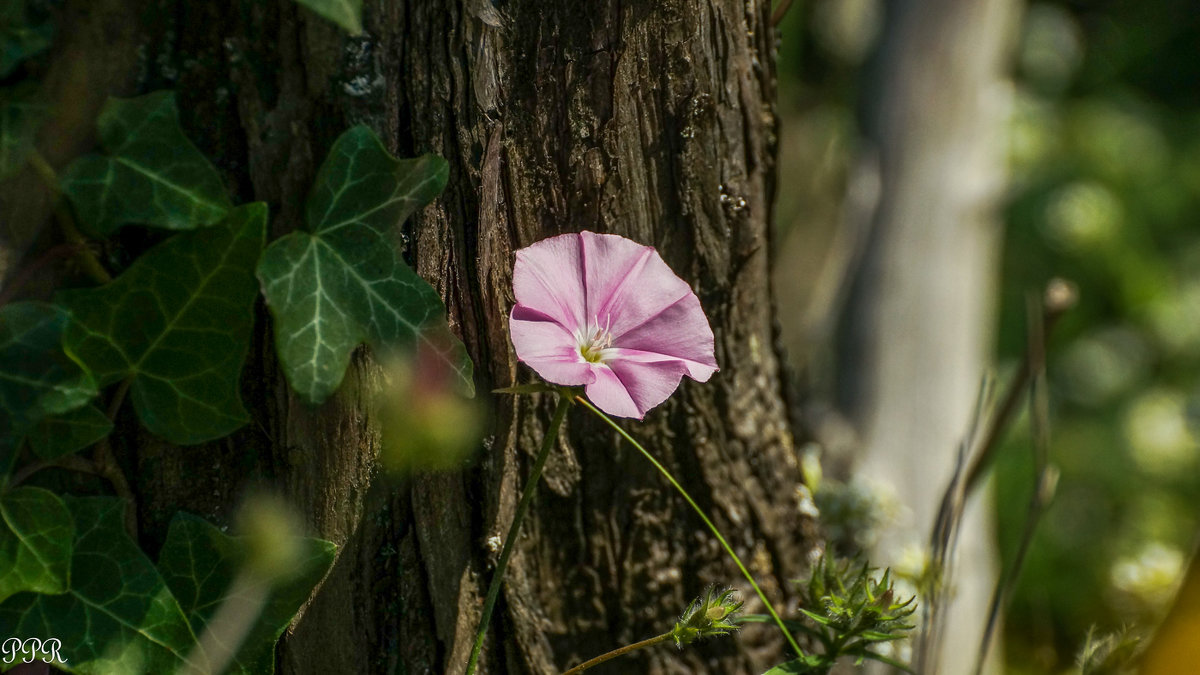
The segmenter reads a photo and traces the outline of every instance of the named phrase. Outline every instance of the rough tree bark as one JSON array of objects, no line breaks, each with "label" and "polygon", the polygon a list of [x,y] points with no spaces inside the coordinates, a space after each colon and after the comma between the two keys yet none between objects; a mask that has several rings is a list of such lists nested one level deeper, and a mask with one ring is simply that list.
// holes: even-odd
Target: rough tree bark
[{"label": "rough tree bark", "polygon": [[[288,0],[201,2],[159,0],[67,0],[44,83],[59,112],[40,140],[60,167],[88,146],[94,112],[105,96],[175,88],[189,135],[222,169],[239,201],[264,200],[270,204],[272,238],[299,227],[307,187],[332,140],[352,123],[368,122],[399,155],[436,151],[451,162],[450,184],[442,198],[406,225],[408,257],[446,298],[451,322],[475,359],[481,393],[531,377],[514,359],[507,336],[513,250],[555,233],[586,229],[619,233],[656,246],[678,274],[692,281],[714,328],[721,372],[705,386],[688,383],[636,430],[710,512],[774,598],[785,603],[817,536],[796,502],[799,479],[774,343],[768,269],[775,132],[772,34],[766,0],[668,0],[633,4],[617,0],[367,1],[364,34],[352,38]],[[254,422],[225,441],[187,448],[171,447],[141,431],[129,410],[120,418],[116,449],[135,484],[144,543],[153,550],[174,510],[184,509],[224,522],[252,484],[277,487],[300,509],[312,530],[342,546],[336,566],[277,651],[282,673],[462,672],[492,561],[485,540],[505,530],[551,403],[544,399],[495,399],[489,434],[474,466],[464,471],[390,482],[375,469],[377,435],[366,402],[375,370],[364,353],[333,400],[313,410],[289,394],[273,356],[266,313],[259,308],[260,331],[242,385]],[[707,582],[738,583],[740,577],[690,511],[641,458],[577,410],[551,461],[512,564],[481,672],[555,672],[585,657],[658,633]],[[752,626],[739,637],[680,653],[666,649],[625,660],[637,672],[757,672],[783,653],[776,633]]]}]

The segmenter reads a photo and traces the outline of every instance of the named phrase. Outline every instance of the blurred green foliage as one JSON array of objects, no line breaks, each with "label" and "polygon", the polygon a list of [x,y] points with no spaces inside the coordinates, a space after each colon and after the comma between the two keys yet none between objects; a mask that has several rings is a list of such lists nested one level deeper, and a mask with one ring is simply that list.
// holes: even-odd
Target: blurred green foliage
[{"label": "blurred green foliage", "polygon": [[[1002,373],[1021,356],[1026,340],[1026,298],[1058,275],[1079,285],[1081,303],[1058,324],[1049,353],[1053,434],[1050,460],[1062,471],[1058,493],[1037,533],[1006,620],[1006,657],[1010,672],[1069,672],[1092,627],[1104,634],[1131,623],[1150,630],[1166,609],[1200,527],[1200,464],[1195,423],[1200,406],[1200,78],[1200,15],[1193,0],[1072,0],[1025,4],[1012,66],[1014,78],[1009,187],[1004,206],[1005,231],[996,355]],[[812,0],[794,5],[780,29],[781,196],[778,210],[783,260],[826,241],[835,226],[848,163],[855,143],[855,111],[866,94],[870,43],[886,25],[882,0]],[[1032,457],[1026,428],[1012,432],[997,467],[996,498],[999,540],[1006,559],[1014,553],[1032,484]],[[790,278],[780,288],[806,289]]]},{"label": "blurred green foliage", "polygon": [[[1058,494],[1035,541],[1007,618],[1008,660],[1013,671],[1052,672],[1069,667],[1092,626],[1107,632],[1131,622],[1150,629],[1167,607],[1200,524],[1200,476],[1194,425],[1200,367],[1200,226],[1200,60],[1196,59],[1200,14],[1185,0],[1147,2],[1037,3],[1026,10],[1017,62],[1017,94],[1012,131],[1012,182],[1007,214],[999,359],[1013,360],[1024,346],[1024,294],[1058,274],[1079,283],[1082,302],[1063,322],[1053,340],[1049,366],[1054,424],[1052,459],[1063,471]],[[998,468],[997,495],[999,535],[1004,553],[1012,553],[1022,515],[1005,505],[1023,503],[1030,485],[1027,440],[1015,433]]]}]

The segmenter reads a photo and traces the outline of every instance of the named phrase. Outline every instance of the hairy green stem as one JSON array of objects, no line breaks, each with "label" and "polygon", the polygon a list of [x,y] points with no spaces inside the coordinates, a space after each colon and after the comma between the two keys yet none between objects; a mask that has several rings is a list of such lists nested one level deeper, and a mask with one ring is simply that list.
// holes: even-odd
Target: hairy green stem
[{"label": "hairy green stem", "polygon": [[596,408],[581,396],[576,396],[576,400],[597,415],[645,456],[675,488],[695,511],[731,557],[763,603],[776,624],[783,633],[788,642],[798,656],[805,657],[804,653],[774,608],[741,560],[716,527],[683,487],[676,480],[671,473],[656,460],[646,449],[602,411]]},{"label": "hairy green stem", "polygon": [[661,635],[621,647],[591,659],[563,673],[562,675],[576,675],[590,668],[622,655],[647,647],[655,645],[670,640],[672,635],[670,631]]},{"label": "hairy green stem", "polygon": [[492,613],[501,588],[505,571],[523,521],[539,482],[543,468],[556,439],[570,403],[570,397],[559,394],[559,400],[550,424],[545,433],[542,445],[515,511],[510,527],[486,595],[474,646],[467,666],[466,675],[472,675],[476,669]]}]

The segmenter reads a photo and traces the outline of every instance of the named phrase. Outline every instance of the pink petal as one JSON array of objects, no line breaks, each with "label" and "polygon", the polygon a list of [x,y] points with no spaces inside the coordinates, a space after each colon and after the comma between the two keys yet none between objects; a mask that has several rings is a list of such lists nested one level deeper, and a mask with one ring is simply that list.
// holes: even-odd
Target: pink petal
[{"label": "pink petal", "polygon": [[[698,300],[687,283],[674,274],[654,249],[621,237],[585,232],[549,238],[518,252],[513,285],[518,302],[510,316],[510,330],[517,357],[550,382],[571,386],[586,385],[589,398],[601,409],[615,416],[642,418],[648,410],[664,401],[677,387],[684,374],[703,382],[716,371],[713,334]],[[602,347],[603,363],[589,363],[580,352],[580,338],[591,340],[590,348]]]},{"label": "pink petal", "polygon": [[596,380],[585,388],[586,394],[593,404],[606,413],[613,416],[642,418],[644,414],[639,411],[629,392],[611,369],[602,366],[596,369]]},{"label": "pink petal", "polygon": [[685,371],[683,363],[673,360],[640,363],[631,361],[614,360],[595,368],[596,380],[586,387],[587,397],[599,408],[610,415],[642,419],[647,411],[663,402],[677,387]]},{"label": "pink petal", "polygon": [[554,319],[541,313],[518,304],[514,307],[510,316],[510,334],[518,359],[528,365],[543,378],[552,383],[571,386],[589,384],[595,380],[591,364],[582,357],[575,342],[574,336]]},{"label": "pink petal", "polygon": [[542,240],[516,252],[513,283],[515,296],[518,304],[542,313],[558,322],[569,331],[574,331],[586,325],[586,300],[580,242],[578,234],[566,234]]},{"label": "pink petal", "polygon": [[586,320],[596,321],[613,335],[617,336],[646,321],[682,298],[692,293],[690,286],[676,275],[652,247],[642,245],[620,236],[597,234],[585,231],[580,234],[582,245],[586,284],[587,308]]},{"label": "pink petal", "polygon": [[679,360],[686,366],[688,377],[701,382],[707,381],[718,368],[714,355],[714,336],[697,298],[690,293],[637,326],[632,327],[624,334],[614,334],[614,343],[617,347],[615,359],[640,360],[661,360],[664,356]]}]

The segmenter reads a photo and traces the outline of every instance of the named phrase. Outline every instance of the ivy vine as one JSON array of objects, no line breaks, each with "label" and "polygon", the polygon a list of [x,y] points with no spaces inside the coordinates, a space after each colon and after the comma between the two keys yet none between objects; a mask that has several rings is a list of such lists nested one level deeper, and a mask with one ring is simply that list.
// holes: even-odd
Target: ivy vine
[{"label": "ivy vine", "polygon": [[[0,289],[0,636],[56,637],[68,661],[54,665],[72,673],[169,672],[204,661],[203,637],[219,608],[238,593],[239,575],[253,567],[254,537],[231,536],[194,515],[176,514],[155,562],[138,546],[127,485],[113,457],[109,438],[117,412],[128,400],[144,428],[177,446],[195,445],[230,435],[251,419],[240,397],[240,377],[255,329],[253,307],[261,291],[273,319],[277,353],[287,381],[301,399],[316,405],[337,391],[354,350],[365,343],[376,352],[412,349],[422,342],[443,359],[465,393],[472,394],[472,365],[463,346],[450,332],[438,293],[407,266],[398,251],[395,227],[442,192],[447,179],[447,163],[434,155],[397,160],[367,126],[353,127],[335,141],[306,202],[306,229],[267,243],[269,211],[266,203],[233,204],[219,172],[183,133],[173,92],[161,91],[130,99],[110,99],[97,118],[98,152],[78,158],[58,176],[38,153],[34,139],[44,112],[33,85],[0,88],[0,181],[30,166],[51,184],[61,201],[58,216],[68,248],[98,285],[58,291],[51,302],[11,301],[19,288]],[[292,536],[288,573],[272,578],[261,599],[261,611],[228,661],[225,673],[272,673],[274,643],[333,563],[336,548],[328,541]],[[25,0],[0,0],[0,78],[50,45],[53,27],[30,10]],[[92,252],[92,242],[106,239],[129,224],[175,232],[113,276]],[[111,481],[116,497],[72,496],[25,483],[47,466],[91,471]],[[296,0],[351,32],[361,31],[361,0]],[[9,285],[31,276],[17,273]]]}]

